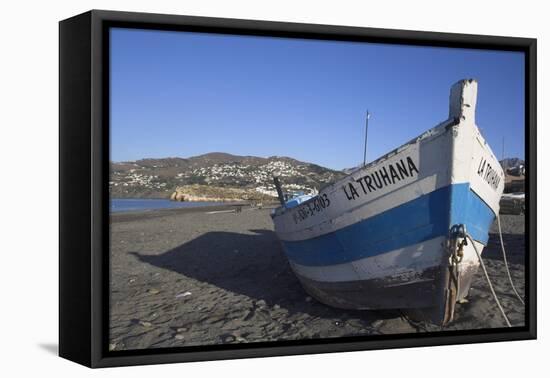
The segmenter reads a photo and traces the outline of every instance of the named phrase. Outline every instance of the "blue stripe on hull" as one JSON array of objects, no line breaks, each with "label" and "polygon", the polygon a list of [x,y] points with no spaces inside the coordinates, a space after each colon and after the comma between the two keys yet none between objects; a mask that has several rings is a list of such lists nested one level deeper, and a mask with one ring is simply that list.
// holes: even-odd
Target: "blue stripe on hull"
[{"label": "blue stripe on hull", "polygon": [[453,185],[453,192],[451,217],[449,227],[453,225],[460,224],[466,225],[466,231],[471,235],[473,239],[486,245],[489,238],[489,230],[495,218],[495,214],[483,200],[474,192],[470,189],[468,184],[461,184],[457,185]]},{"label": "blue stripe on hull", "polygon": [[494,219],[494,213],[475,193],[471,191],[468,184],[454,184],[437,190],[389,210],[339,230],[311,239],[299,241],[284,241],[283,246],[290,261],[307,266],[320,266],[340,264],[380,254],[442,236],[447,236],[451,225],[458,224],[465,224],[468,231],[474,239],[486,244],[488,237],[488,231]]}]

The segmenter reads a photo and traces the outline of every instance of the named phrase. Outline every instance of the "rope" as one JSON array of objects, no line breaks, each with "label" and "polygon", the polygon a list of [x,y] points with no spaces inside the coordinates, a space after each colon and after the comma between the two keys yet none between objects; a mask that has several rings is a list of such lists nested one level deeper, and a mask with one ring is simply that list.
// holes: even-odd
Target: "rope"
[{"label": "rope", "polygon": [[503,255],[503,259],[505,264],[506,269],[510,284],[516,296],[520,302],[524,305],[525,305],[524,301],[519,294],[513,282],[508,264],[506,256],[506,252],[505,250],[504,243],[502,235],[500,220],[500,218],[497,214],[497,222],[500,239],[501,246]]},{"label": "rope", "polygon": [[488,284],[493,296],[508,327],[512,327],[502,307],[494,290],[484,263],[479,252],[478,251],[474,241],[469,234],[466,234],[466,237],[470,240],[479,260],[484,273]]}]

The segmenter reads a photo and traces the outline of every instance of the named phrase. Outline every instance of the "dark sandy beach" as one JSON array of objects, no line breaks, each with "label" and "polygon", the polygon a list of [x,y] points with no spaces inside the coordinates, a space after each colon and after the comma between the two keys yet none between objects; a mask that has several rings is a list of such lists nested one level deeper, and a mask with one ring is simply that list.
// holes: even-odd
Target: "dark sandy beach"
[{"label": "dark sandy beach", "polygon": [[[439,326],[410,320],[401,311],[352,311],[335,309],[322,304],[307,295],[291,271],[274,232],[268,209],[245,208],[240,212],[222,212],[228,208],[221,206],[216,208],[167,210],[111,215],[111,264],[110,349],[117,350],[317,338],[398,333],[410,333],[442,330]],[[455,320],[443,330],[456,330],[501,327],[505,325],[480,269],[473,283],[467,303],[457,304]],[[506,276],[498,237],[494,224],[488,246],[482,254],[496,291],[513,326],[524,325],[524,307],[514,296]],[[521,295],[524,291],[524,216],[505,215],[501,217],[504,237],[513,278]]]}]

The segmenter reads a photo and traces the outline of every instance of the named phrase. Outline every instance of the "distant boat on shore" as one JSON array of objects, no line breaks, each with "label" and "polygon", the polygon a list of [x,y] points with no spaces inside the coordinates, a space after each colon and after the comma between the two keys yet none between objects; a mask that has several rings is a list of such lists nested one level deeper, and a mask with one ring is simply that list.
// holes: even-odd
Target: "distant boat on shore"
[{"label": "distant boat on shore", "polygon": [[308,293],[326,305],[349,309],[416,309],[416,313],[439,324],[445,324],[452,320],[456,302],[466,297],[480,262],[470,241],[464,246],[465,234],[470,235],[480,253],[488,241],[490,227],[499,211],[499,203],[504,187],[504,171],[475,124],[477,82],[471,79],[458,82],[451,88],[449,118],[411,141],[370,163],[351,172],[347,176],[320,190],[317,196],[301,196],[285,202],[271,213],[275,229],[293,270]]}]

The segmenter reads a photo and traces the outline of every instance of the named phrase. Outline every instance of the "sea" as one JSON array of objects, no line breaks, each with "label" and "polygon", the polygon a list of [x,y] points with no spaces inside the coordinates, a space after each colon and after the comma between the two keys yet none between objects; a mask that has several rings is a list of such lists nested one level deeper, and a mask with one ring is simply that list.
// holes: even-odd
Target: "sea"
[{"label": "sea", "polygon": [[179,202],[166,199],[111,199],[110,204],[110,212],[112,213],[136,211],[141,211],[165,209],[186,208],[219,205],[221,204],[218,202]]}]

